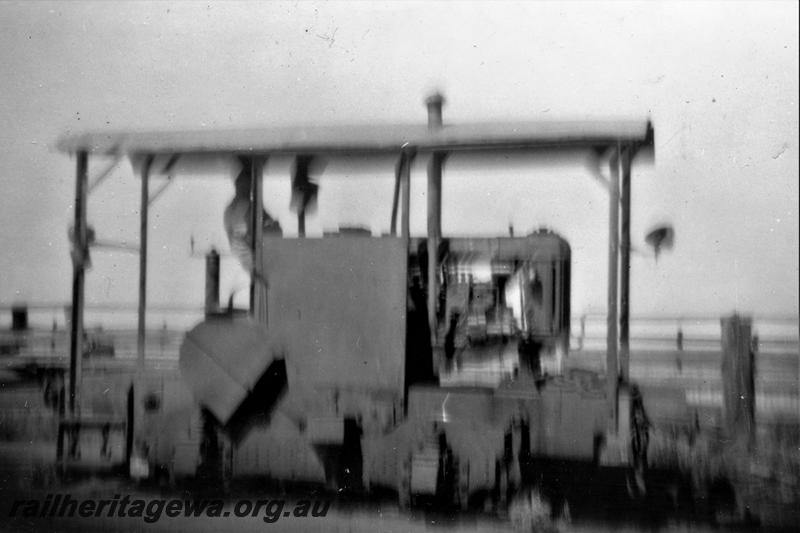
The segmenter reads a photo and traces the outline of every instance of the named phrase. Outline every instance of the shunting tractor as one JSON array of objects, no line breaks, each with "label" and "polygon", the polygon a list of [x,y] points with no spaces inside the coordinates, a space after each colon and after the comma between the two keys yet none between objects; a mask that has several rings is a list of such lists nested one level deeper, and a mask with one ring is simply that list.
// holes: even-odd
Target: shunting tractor
[{"label": "shunting tractor", "polygon": [[[442,122],[442,96],[428,98],[428,124],[219,131],[96,133],[65,136],[58,148],[77,157],[69,410],[58,441],[66,462],[78,445],[80,431],[102,426],[125,442],[122,460],[132,475],[170,479],[195,478],[225,482],[251,478],[322,484],[344,491],[394,491],[402,505],[425,498],[456,506],[504,505],[523,488],[579,472],[580,482],[619,477],[630,491],[646,491],[647,418],[640,393],[628,380],[628,294],[631,160],[641,150],[653,150],[654,131],[649,121],[549,122],[450,125]],[[441,231],[442,171],[450,154],[490,155],[499,151],[531,154],[590,153],[609,164],[608,334],[605,373],[569,370],[571,248],[564,238],[545,228],[523,236],[449,237]],[[178,160],[227,157],[241,168],[236,187],[248,203],[240,230],[231,229],[231,247],[251,273],[251,308],[243,312],[218,304],[218,264],[210,257],[206,318],[184,335],[178,369],[156,368],[145,358],[149,178],[159,164],[168,175]],[[123,408],[114,408],[120,424],[93,423],[81,368],[84,279],[88,246],[86,214],[89,157],[130,158],[141,179],[141,213],[138,364],[114,389]],[[312,238],[305,236],[305,217],[319,186],[308,170],[321,158],[370,156],[393,155],[397,158],[390,233],[379,237],[354,227]],[[300,234],[286,238],[262,209],[264,163],[272,156],[292,157],[292,194]],[[410,236],[410,169],[415,160],[427,161],[427,235]],[[471,362],[488,358],[511,363],[492,380],[468,380],[462,371]]]}]

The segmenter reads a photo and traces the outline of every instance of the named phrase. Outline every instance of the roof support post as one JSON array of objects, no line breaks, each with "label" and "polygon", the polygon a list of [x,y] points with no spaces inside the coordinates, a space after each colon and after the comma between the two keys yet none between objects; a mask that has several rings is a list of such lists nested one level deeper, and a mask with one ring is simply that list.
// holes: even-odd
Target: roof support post
[{"label": "roof support post", "polygon": [[262,324],[267,324],[266,283],[261,273],[263,258],[263,196],[262,192],[263,178],[263,170],[267,159],[259,155],[249,158],[251,177],[250,209],[251,217],[251,235],[253,236],[251,244],[252,258],[250,296],[250,313],[256,321]]},{"label": "roof support post", "polygon": [[606,365],[607,388],[606,393],[610,419],[616,428],[616,409],[618,374],[618,341],[617,332],[618,286],[619,234],[619,171],[620,149],[619,143],[610,160],[609,193],[609,238],[608,261],[607,327],[607,342]]},{"label": "roof support post", "polygon": [[145,363],[146,319],[147,260],[148,246],[149,183],[150,172],[154,158],[152,155],[147,155],[141,171],[141,190],[140,211],[139,280],[138,309],[137,350],[137,370],[140,376],[143,375]]},{"label": "roof support post", "polygon": [[402,158],[403,164],[402,172],[400,176],[401,180],[401,237],[407,240],[410,236],[410,181],[411,169],[416,153],[412,150],[404,150]]},{"label": "roof support post", "polygon": [[631,209],[631,163],[633,148],[629,144],[621,153],[621,217],[620,256],[621,260],[620,273],[619,347],[619,371],[623,382],[628,382],[630,361],[629,330],[630,278],[630,254],[631,250],[630,235]]},{"label": "roof support post", "polygon": [[441,204],[442,168],[445,154],[440,152],[433,152],[428,167],[428,181],[427,185],[428,213],[427,228],[428,232],[427,243],[428,267],[428,316],[433,343],[436,339],[438,331],[437,308],[439,287],[438,280],[438,251],[442,236],[441,229]]},{"label": "roof support post", "polygon": [[69,387],[69,411],[71,416],[78,416],[80,408],[80,385],[82,377],[83,329],[84,292],[85,284],[85,263],[88,251],[87,236],[86,211],[88,180],[88,155],[86,151],[81,151],[77,153],[76,174],[76,183],[74,212],[73,275],[71,321]]},{"label": "roof support post", "polygon": [[402,174],[405,161],[405,153],[401,153],[400,157],[396,165],[393,198],[390,225],[390,235],[397,236],[397,217],[400,200],[401,188]]}]

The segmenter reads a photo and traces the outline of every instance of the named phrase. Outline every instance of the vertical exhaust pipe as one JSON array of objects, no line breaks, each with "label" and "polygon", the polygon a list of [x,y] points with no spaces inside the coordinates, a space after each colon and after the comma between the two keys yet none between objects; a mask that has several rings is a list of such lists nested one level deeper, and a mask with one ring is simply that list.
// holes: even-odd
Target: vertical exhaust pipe
[{"label": "vertical exhaust pipe", "polygon": [[220,264],[220,256],[216,250],[212,249],[206,256],[205,300],[205,313],[206,317],[218,311],[219,307]]},{"label": "vertical exhaust pipe", "polygon": [[[439,292],[438,281],[438,250],[441,239],[441,211],[442,171],[444,159],[446,154],[442,152],[433,152],[428,167],[427,194],[427,220],[428,286],[428,317],[431,334],[431,343],[435,346],[438,335],[438,327],[437,304]],[[428,97],[425,102],[427,107],[428,117],[428,128],[431,133],[440,130],[443,124],[442,115],[442,108],[445,100],[443,96],[437,92]]]},{"label": "vertical exhaust pipe", "polygon": [[427,107],[428,117],[428,127],[431,131],[436,130],[441,128],[443,124],[443,116],[442,111],[445,98],[440,93],[436,92],[428,97],[425,102]]}]

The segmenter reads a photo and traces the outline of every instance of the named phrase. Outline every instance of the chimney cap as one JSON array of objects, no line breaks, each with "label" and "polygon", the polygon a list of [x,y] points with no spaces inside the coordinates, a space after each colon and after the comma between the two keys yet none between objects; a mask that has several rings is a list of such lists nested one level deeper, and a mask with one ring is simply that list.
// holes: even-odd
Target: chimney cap
[{"label": "chimney cap", "polygon": [[425,101],[427,106],[436,105],[441,105],[445,103],[445,98],[440,92],[436,91],[427,97]]}]

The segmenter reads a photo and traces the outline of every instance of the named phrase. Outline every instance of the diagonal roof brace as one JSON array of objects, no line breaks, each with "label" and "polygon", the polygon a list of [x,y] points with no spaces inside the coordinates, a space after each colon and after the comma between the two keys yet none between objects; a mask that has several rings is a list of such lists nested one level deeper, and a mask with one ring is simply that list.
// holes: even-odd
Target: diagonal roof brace
[{"label": "diagonal roof brace", "polygon": [[90,193],[106,179],[119,164],[123,159],[125,155],[118,147],[115,152],[114,159],[95,177],[91,181],[88,187],[88,193]]},{"label": "diagonal roof brace", "polygon": [[174,174],[173,170],[174,170],[177,163],[181,156],[181,154],[173,154],[165,164],[162,170],[162,174],[166,174],[166,181],[152,194],[150,196],[148,200],[148,205],[152,205],[155,201],[169,186],[173,182]]},{"label": "diagonal roof brace", "polygon": [[174,177],[171,173],[166,176],[166,181],[153,193],[149,196],[148,201],[148,205],[152,205],[155,201],[174,181]]}]

